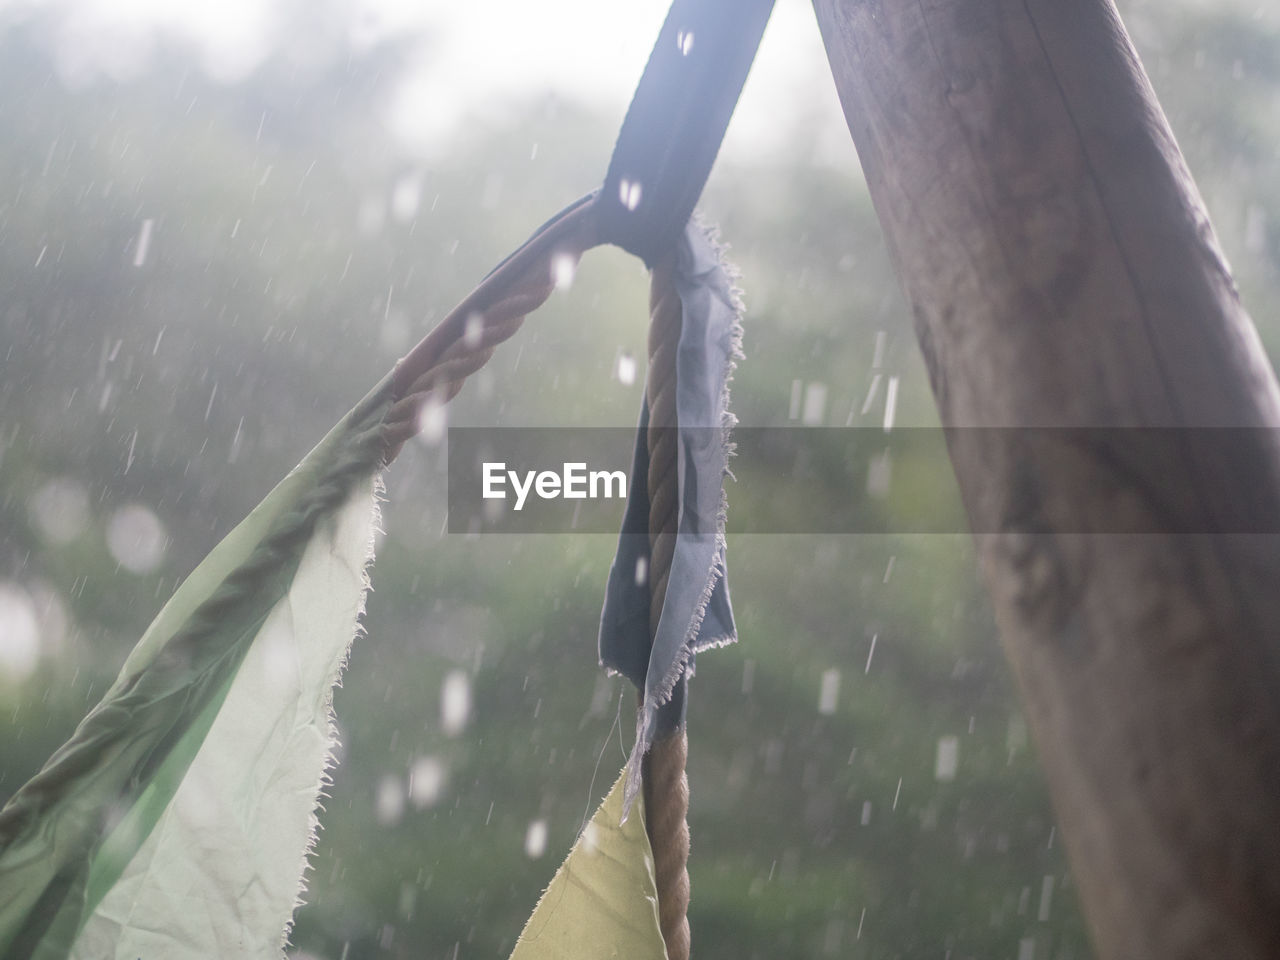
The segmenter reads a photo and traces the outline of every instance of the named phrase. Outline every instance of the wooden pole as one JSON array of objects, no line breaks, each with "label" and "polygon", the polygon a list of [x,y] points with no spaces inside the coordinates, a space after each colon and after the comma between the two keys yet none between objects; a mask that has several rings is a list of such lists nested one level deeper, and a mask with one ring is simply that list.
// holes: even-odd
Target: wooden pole
[{"label": "wooden pole", "polygon": [[[1165,119],[1111,0],[813,0],[845,114],[911,310],[944,425],[1030,428],[1004,431],[949,429],[949,450],[972,524],[977,536],[984,576],[1047,776],[1069,859],[1098,954],[1107,960],[1280,957],[1280,537],[1263,532],[1280,530],[1280,451],[1275,430],[1153,433],[1149,428],[1278,427],[1280,393]],[[1053,428],[1135,427],[1118,436]],[[1160,456],[1143,455],[1156,435]]]}]

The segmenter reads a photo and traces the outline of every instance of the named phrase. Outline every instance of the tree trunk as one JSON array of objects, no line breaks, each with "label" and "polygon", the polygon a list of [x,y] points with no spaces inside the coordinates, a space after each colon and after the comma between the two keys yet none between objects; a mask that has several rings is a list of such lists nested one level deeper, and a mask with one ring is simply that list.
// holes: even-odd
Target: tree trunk
[{"label": "tree trunk", "polygon": [[907,293],[968,513],[976,535],[985,578],[1049,783],[1070,863],[1098,954],[1108,960],[1280,958],[1280,535],[1280,391],[1214,238],[1206,212],[1124,28],[1109,0],[814,0],[837,87],[890,250]]}]

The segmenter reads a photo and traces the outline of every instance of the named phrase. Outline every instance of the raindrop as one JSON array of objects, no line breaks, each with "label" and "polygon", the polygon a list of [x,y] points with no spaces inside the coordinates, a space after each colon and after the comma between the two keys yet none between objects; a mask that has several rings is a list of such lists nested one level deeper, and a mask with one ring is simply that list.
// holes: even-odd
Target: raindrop
[{"label": "raindrop", "polygon": [[88,496],[84,487],[75,480],[63,476],[46,481],[32,497],[28,505],[38,528],[52,543],[65,544],[79,538],[87,525],[89,514]]},{"label": "raindrop", "polygon": [[878,638],[878,634],[873,634],[870,644],[869,650],[864,670],[864,674],[868,673],[871,665],[876,645]]},{"label": "raindrop", "polygon": [[620,201],[626,209],[634,211],[640,203],[642,194],[642,185],[638,182],[633,182],[624,178],[620,180],[619,189],[619,197]]},{"label": "raindrop", "polygon": [[872,805],[871,801],[864,801],[861,812],[861,817],[860,822],[864,827],[870,823],[872,812]]},{"label": "raindrop", "polygon": [[692,50],[694,43],[694,31],[678,31],[676,38],[677,46],[682,56],[687,56]]},{"label": "raindrop", "polygon": [[839,669],[833,667],[824,671],[821,678],[818,706],[818,712],[823,715],[834,715],[837,709],[840,689],[841,674]]},{"label": "raindrop", "polygon": [[260,657],[263,673],[274,687],[284,688],[286,684],[291,685],[297,682],[298,662],[294,633],[285,621],[268,621],[253,648],[255,656]]},{"label": "raindrop", "polygon": [[447,426],[447,414],[445,406],[434,393],[427,397],[423,403],[417,419],[419,438],[426,444],[430,446],[438,445],[445,435]]},{"label": "raindrop", "polygon": [[1045,875],[1042,881],[1041,896],[1038,911],[1037,918],[1040,922],[1044,922],[1048,921],[1050,913],[1051,901],[1054,885],[1054,877],[1051,875]]},{"label": "raindrop", "polygon": [[399,822],[404,813],[405,798],[400,779],[392,775],[386,775],[380,780],[377,791],[375,805],[375,815],[379,824],[383,826],[391,826]]},{"label": "raindrop", "polygon": [[949,782],[955,779],[958,763],[959,741],[955,735],[947,735],[938,739],[935,763],[935,779],[944,782]]},{"label": "raindrop", "polygon": [[407,175],[400,178],[394,185],[391,196],[391,214],[396,221],[403,223],[410,221],[417,214],[421,204],[422,196],[422,179],[416,175]]},{"label": "raindrop", "polygon": [[453,670],[446,677],[443,684],[441,698],[441,720],[444,731],[448,736],[456,736],[466,727],[471,711],[471,685],[467,674],[461,670]]},{"label": "raindrop", "polygon": [[468,348],[475,349],[482,341],[485,325],[485,319],[482,313],[474,311],[467,316],[463,338],[465,344]]},{"label": "raindrop", "polygon": [[30,677],[38,662],[39,656],[39,623],[34,603],[28,592],[12,582],[0,581],[0,677],[20,682]]},{"label": "raindrop", "polygon": [[889,376],[886,393],[883,430],[888,434],[893,428],[896,415],[896,407],[899,384],[899,376]]},{"label": "raindrop", "polygon": [[824,419],[827,394],[827,388],[824,383],[814,382],[808,384],[805,389],[802,418],[802,423],[807,426],[820,426]]},{"label": "raindrop", "polygon": [[799,419],[801,408],[801,403],[803,384],[802,380],[797,379],[792,381],[790,399],[788,418],[790,420],[795,420]]},{"label": "raindrop", "polygon": [[648,562],[646,557],[641,556],[636,558],[635,571],[635,582],[637,586],[643,586],[647,581],[647,574]]},{"label": "raindrop", "polygon": [[114,559],[124,568],[135,574],[146,574],[156,569],[162,561],[167,543],[167,536],[164,526],[153,511],[141,504],[130,504],[116,510],[108,524],[106,538],[109,551]]},{"label": "raindrop", "polygon": [[527,856],[532,859],[540,858],[545,852],[547,841],[547,823],[545,819],[539,819],[531,822],[527,830],[524,845],[524,850]]},{"label": "raindrop", "polygon": [[753,692],[756,663],[755,659],[746,659],[743,664],[742,685],[742,693],[747,696]]},{"label": "raindrop", "polygon": [[143,219],[137,241],[133,263],[133,267],[140,267],[144,265],[148,256],[154,222],[152,218]]},{"label": "raindrop", "polygon": [[871,409],[877,396],[882,380],[882,375],[876,372],[873,376],[859,414],[865,416]]},{"label": "raindrop", "polygon": [[631,386],[635,382],[637,371],[637,363],[635,359],[629,352],[623,351],[618,356],[616,361],[615,374],[619,382],[626,386]]},{"label": "raindrop", "polygon": [[566,290],[571,287],[575,276],[577,261],[570,253],[558,253],[552,258],[551,265],[552,278],[555,288],[559,290]]},{"label": "raindrop", "polygon": [[442,793],[445,781],[445,767],[437,757],[428,755],[417,758],[411,766],[409,778],[409,797],[415,808],[421,809],[434,805],[439,799]]},{"label": "raindrop", "polygon": [[1022,938],[1019,942],[1017,960],[1034,960],[1035,946],[1035,942],[1034,938]]}]

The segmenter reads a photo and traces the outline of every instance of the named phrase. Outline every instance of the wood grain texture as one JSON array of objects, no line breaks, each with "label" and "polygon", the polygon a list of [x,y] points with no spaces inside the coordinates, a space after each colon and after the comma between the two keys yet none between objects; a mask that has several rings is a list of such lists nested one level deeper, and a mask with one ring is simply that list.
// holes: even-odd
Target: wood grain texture
[{"label": "wood grain texture", "polygon": [[[1043,762],[1078,889],[1099,956],[1111,960],[1279,957],[1280,934],[1280,536],[1188,535],[1179,530],[1280,529],[1280,455],[1275,430],[1257,430],[1227,448],[1198,444],[1192,431],[1165,457],[1142,456],[1143,428],[1280,425],[1280,392],[1211,229],[1207,214],[1124,28],[1109,0],[814,0],[832,70],[887,243],[908,297],[965,504],[976,529],[1002,531],[977,538],[983,573]],[[1135,427],[1134,444],[1093,443],[1055,427]],[[964,431],[965,426],[1017,426],[1019,431]],[[1138,526],[1164,533],[1117,534]]]}]

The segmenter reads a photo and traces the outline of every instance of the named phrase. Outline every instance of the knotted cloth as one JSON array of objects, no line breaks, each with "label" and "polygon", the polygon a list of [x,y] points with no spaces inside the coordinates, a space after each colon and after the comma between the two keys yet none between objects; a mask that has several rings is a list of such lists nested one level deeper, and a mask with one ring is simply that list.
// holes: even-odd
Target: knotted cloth
[{"label": "knotted cloth", "polygon": [[656,738],[684,725],[686,680],[692,673],[694,656],[701,650],[734,642],[737,638],[727,579],[725,525],[727,503],[724,490],[730,452],[729,432],[736,420],[728,409],[728,386],[736,360],[741,358],[741,302],[734,281],[736,273],[724,260],[715,239],[692,219],[677,242],[674,282],[682,305],[682,325],[676,357],[676,402],[678,441],[678,530],[667,590],[656,632],[650,630],[650,568],[648,454],[649,405],[642,402],[631,476],[632,482],[616,553],[607,582],[599,636],[600,662],[609,672],[623,675],[643,691],[635,744],[627,765],[624,812],[629,810],[640,785],[640,761]]}]

